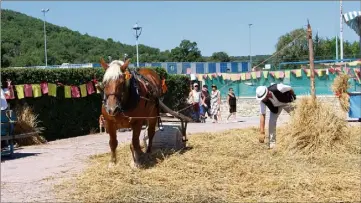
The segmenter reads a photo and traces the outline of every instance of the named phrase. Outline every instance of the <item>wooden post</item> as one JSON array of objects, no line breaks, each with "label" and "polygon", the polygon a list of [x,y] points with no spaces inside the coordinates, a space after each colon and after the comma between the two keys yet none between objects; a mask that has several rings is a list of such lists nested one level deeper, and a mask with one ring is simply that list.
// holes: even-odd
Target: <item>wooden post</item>
[{"label": "wooden post", "polygon": [[307,30],[307,34],[309,49],[309,56],[310,72],[310,81],[311,91],[311,95],[313,99],[316,99],[315,87],[315,83],[314,79],[315,75],[314,64],[314,58],[313,47],[312,30],[308,20]]}]

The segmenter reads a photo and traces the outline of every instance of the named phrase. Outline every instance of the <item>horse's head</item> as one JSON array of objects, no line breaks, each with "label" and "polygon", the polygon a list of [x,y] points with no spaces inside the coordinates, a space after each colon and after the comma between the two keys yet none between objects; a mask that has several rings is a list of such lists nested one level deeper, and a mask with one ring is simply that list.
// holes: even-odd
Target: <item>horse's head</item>
[{"label": "horse's head", "polygon": [[128,68],[129,63],[129,59],[124,63],[123,61],[117,60],[112,61],[109,65],[105,63],[103,59],[101,59],[101,66],[105,69],[105,73],[103,79],[104,90],[105,108],[109,115],[114,116],[122,110],[122,106],[124,106],[127,101],[128,94],[127,91],[126,84],[129,83],[130,74]]}]

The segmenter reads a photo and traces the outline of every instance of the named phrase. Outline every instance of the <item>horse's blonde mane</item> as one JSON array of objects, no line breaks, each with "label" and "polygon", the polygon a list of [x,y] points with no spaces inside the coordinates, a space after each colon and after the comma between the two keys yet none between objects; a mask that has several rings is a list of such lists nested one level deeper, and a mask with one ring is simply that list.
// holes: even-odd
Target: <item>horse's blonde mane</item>
[{"label": "horse's blonde mane", "polygon": [[107,82],[111,80],[115,80],[119,79],[119,78],[122,74],[120,67],[124,64],[124,62],[120,60],[113,60],[109,65],[109,66],[106,71],[103,78],[103,83]]}]

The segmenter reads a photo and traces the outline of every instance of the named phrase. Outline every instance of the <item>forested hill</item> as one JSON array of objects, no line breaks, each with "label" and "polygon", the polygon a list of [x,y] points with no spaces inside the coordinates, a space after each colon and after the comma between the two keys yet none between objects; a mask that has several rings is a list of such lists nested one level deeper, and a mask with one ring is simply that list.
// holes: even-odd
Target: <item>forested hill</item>
[{"label": "forested hill", "polygon": [[[1,51],[1,67],[16,66],[44,65],[44,44],[43,21],[15,11],[2,9],[1,12],[1,38],[2,42]],[[135,46],[132,46],[113,41],[111,38],[106,40],[87,35],[83,35],[76,31],[73,31],[65,27],[61,27],[53,24],[46,23],[47,36],[48,58],[48,65],[67,63],[82,63],[99,62],[100,57],[112,56],[115,60],[125,53],[132,57],[135,53]],[[143,56],[143,60],[157,60],[164,61],[167,59],[160,54],[162,54],[159,49],[141,45],[139,45],[140,53],[146,53],[150,56]]]},{"label": "forested hill", "polygon": [[[115,42],[110,38],[106,40],[99,38],[90,36],[87,34],[83,35],[76,31],[73,31],[65,27],[61,27],[53,24],[46,23],[47,37],[48,65],[59,65],[63,63],[98,63],[101,57],[106,58],[111,55],[113,59],[118,59],[126,53],[135,63],[136,59],[136,51],[135,46],[128,45],[117,42]],[[43,20],[28,16],[24,14],[10,10],[1,9],[1,35],[2,39],[1,54],[1,67],[5,67],[43,65],[45,64],[44,55],[44,43]],[[188,40],[183,40],[178,47],[173,48],[172,50],[160,51],[160,49],[142,45],[139,46],[140,62],[185,62],[208,61],[220,62],[237,61],[248,61],[249,56],[241,56],[233,57],[224,52],[216,52],[211,56],[207,57],[203,56],[197,46],[197,42],[192,42]],[[269,57],[269,55],[260,55],[252,57],[255,63],[260,62]]]}]

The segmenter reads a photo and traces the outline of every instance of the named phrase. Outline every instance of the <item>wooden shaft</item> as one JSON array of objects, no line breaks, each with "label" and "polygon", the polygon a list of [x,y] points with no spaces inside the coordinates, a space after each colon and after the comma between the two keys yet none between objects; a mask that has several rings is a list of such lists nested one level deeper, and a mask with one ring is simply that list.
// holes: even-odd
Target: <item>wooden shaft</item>
[{"label": "wooden shaft", "polygon": [[307,31],[307,35],[309,48],[309,56],[310,72],[311,70],[310,77],[311,95],[313,99],[316,99],[315,87],[315,83],[314,76],[315,78],[314,61],[313,45],[312,34],[312,30],[310,25],[308,21]]}]

